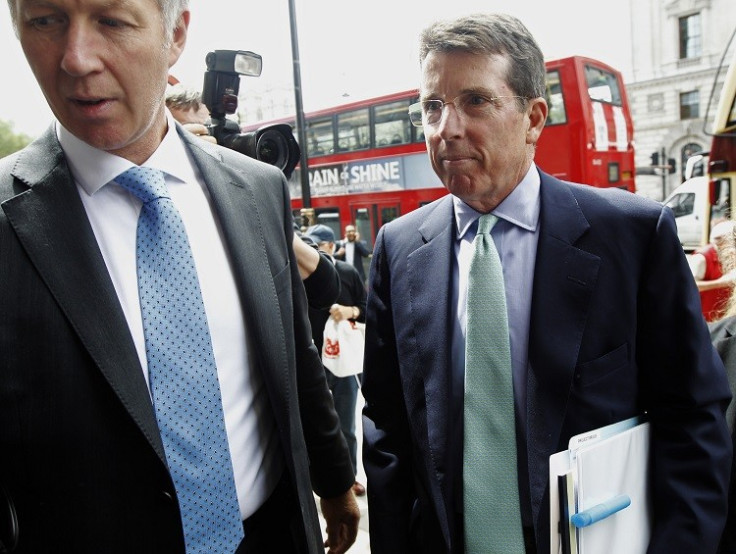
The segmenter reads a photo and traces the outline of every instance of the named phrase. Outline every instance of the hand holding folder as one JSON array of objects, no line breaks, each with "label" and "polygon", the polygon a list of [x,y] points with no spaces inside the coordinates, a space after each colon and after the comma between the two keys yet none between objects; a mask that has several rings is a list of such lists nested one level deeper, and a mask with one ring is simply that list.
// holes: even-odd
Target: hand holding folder
[{"label": "hand holding folder", "polygon": [[644,554],[648,547],[651,528],[651,510],[648,485],[649,465],[649,423],[642,423],[638,417],[571,438],[568,450],[550,456],[550,524],[551,554],[594,554],[602,552],[609,554]]}]

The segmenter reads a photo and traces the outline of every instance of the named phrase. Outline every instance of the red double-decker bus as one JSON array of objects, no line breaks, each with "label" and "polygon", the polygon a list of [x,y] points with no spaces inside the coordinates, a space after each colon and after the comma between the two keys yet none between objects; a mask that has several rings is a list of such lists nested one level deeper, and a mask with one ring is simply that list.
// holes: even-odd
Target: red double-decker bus
[{"label": "red double-decker bus", "polygon": [[[329,225],[339,237],[346,224],[355,224],[362,239],[371,247],[380,226],[447,193],[432,169],[426,152],[423,131],[410,123],[408,109],[418,98],[418,90],[410,90],[305,114],[305,128],[311,202],[316,222]],[[547,122],[537,147],[535,160],[540,168],[560,178],[600,187],[619,187],[634,192],[633,126],[622,76],[619,71],[597,60],[577,56],[547,62],[547,98],[550,110]],[[289,180],[294,212],[297,217],[303,206],[299,170],[298,166]],[[288,123],[294,128],[294,120],[286,118],[247,126],[245,132],[276,123]]]}]

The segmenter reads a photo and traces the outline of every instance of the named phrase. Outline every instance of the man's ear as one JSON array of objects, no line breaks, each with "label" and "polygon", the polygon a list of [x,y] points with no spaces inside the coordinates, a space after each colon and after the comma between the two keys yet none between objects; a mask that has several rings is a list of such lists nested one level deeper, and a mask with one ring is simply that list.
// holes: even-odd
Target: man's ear
[{"label": "man's ear", "polygon": [[171,44],[169,48],[169,67],[172,67],[178,60],[185,47],[190,17],[190,10],[186,10],[180,15],[172,34]]},{"label": "man's ear", "polygon": [[527,130],[527,135],[526,140],[527,144],[532,144],[536,145],[545,124],[548,113],[548,107],[545,99],[540,97],[529,100],[527,108],[527,116],[529,120],[529,126]]}]

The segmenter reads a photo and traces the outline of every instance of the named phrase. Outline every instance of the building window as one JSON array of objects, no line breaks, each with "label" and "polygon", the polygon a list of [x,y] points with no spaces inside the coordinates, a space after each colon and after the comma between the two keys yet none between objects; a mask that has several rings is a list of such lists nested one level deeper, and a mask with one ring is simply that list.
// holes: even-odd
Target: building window
[{"label": "building window", "polygon": [[679,18],[679,58],[682,59],[699,57],[701,55],[702,45],[701,20],[699,12],[691,15]]},{"label": "building window", "polygon": [[682,120],[699,118],[699,94],[697,90],[683,93],[680,94],[680,119]]}]

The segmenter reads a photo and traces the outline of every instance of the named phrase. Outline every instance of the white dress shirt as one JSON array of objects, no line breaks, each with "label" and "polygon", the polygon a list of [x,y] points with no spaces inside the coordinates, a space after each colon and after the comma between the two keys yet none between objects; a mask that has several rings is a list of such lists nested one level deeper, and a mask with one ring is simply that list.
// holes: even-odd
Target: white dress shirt
[{"label": "white dress shirt", "polygon": [[345,260],[349,265],[354,265],[355,253],[355,243],[345,239],[344,245],[345,251]]},{"label": "white dress shirt", "polygon": [[[233,463],[236,487],[243,519],[251,515],[268,498],[281,474],[283,465],[278,437],[261,374],[254,370],[254,347],[247,331],[241,303],[217,219],[201,175],[176,131],[173,118],[167,110],[168,131],[159,147],[143,165],[164,171],[167,187],[185,225],[197,270],[210,331],[222,396],[226,427]],[[141,203],[137,197],[110,181],[134,165],[128,160],[94,148],[76,138],[57,122],[57,133],[127,321],[147,383],[148,375],[142,320],[139,303],[136,268],[136,232]]]}]

